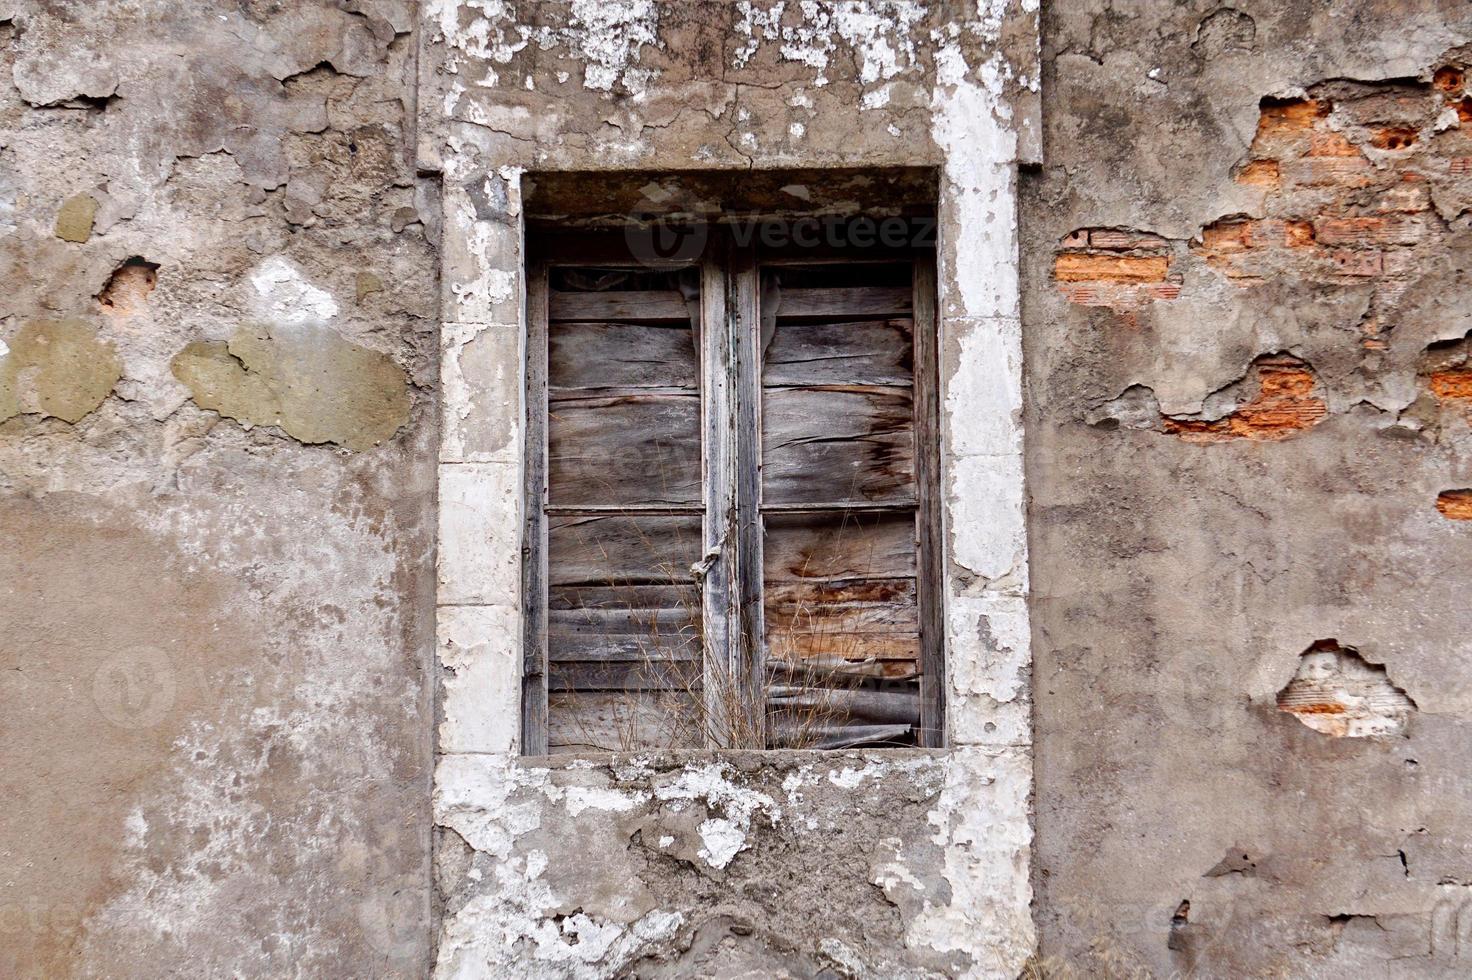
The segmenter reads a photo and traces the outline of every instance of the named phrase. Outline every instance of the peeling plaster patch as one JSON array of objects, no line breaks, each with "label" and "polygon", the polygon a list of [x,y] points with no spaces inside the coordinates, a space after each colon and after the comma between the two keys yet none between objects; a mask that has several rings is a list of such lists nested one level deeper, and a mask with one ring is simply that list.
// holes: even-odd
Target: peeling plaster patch
[{"label": "peeling plaster patch", "polygon": [[747,847],[746,836],[750,829],[753,817],[760,811],[773,824],[781,819],[782,810],[770,796],[737,784],[730,779],[730,765],[719,763],[700,766],[689,766],[672,781],[654,786],[654,796],[660,800],[703,800],[707,806],[721,809],[725,814],[725,819],[713,818],[702,824],[699,830],[703,843],[699,853],[711,866],[720,869],[729,865],[736,855]]},{"label": "peeling plaster patch", "polygon": [[937,77],[932,99],[932,138],[944,154],[943,222],[957,233],[938,258],[947,298],[944,314],[977,317],[1015,317],[1019,311],[1018,248],[1014,165],[1018,138],[1008,123],[1011,113],[1000,93],[1009,70],[999,54],[980,68],[981,82],[974,82],[958,41],[953,39],[936,51]]},{"label": "peeling plaster patch", "polygon": [[514,641],[521,621],[517,610],[504,606],[443,606],[438,609],[437,624],[440,663],[450,673],[442,682],[443,700],[438,735],[441,752],[513,752],[519,748],[519,718],[515,711],[486,710],[488,705],[517,704],[521,685],[519,650]]},{"label": "peeling plaster patch", "polygon": [[7,344],[2,340],[0,340],[0,358],[3,358],[9,354],[10,350]]},{"label": "peeling plaster patch", "polygon": [[264,319],[272,323],[286,325],[322,324],[336,318],[340,308],[331,294],[313,285],[285,257],[273,256],[261,264],[249,278],[260,300],[255,306],[255,311]]},{"label": "peeling plaster patch", "polygon": [[1295,676],[1277,696],[1278,710],[1294,715],[1305,726],[1334,737],[1389,737],[1403,734],[1416,705],[1405,693],[1390,681],[1385,666],[1366,662],[1354,648],[1341,646],[1336,640],[1324,640],[1315,643],[1303,653]]},{"label": "peeling plaster patch", "polygon": [[37,414],[75,424],[99,407],[122,377],[121,363],[112,345],[99,339],[95,331],[82,321],[38,321],[26,324],[0,352],[0,422],[20,414]]},{"label": "peeling plaster patch", "polygon": [[841,3],[834,8],[833,23],[839,34],[853,49],[859,65],[861,83],[868,85],[877,81],[891,79],[916,63],[914,28],[925,16],[924,6],[911,0],[895,0],[876,4]]},{"label": "peeling plaster patch", "polygon": [[650,70],[636,68],[643,45],[664,46],[658,37],[659,5],[651,0],[572,0],[568,37],[579,49],[584,59],[584,87],[598,91],[611,92],[616,84],[620,84],[635,97],[641,96],[657,73]]},{"label": "peeling plaster patch", "polygon": [[99,205],[96,199],[86,194],[80,194],[68,198],[59,210],[55,226],[55,235],[67,242],[80,244],[88,242],[92,235]]},{"label": "peeling plaster patch", "polygon": [[741,18],[735,25],[736,31],[747,39],[742,46],[733,53],[732,64],[735,68],[743,68],[758,51],[762,40],[777,40],[780,36],[780,24],[786,5],[785,0],[780,0],[769,7],[760,6],[750,0],[741,0],[736,4]]},{"label": "peeling plaster patch", "polygon": [[948,468],[948,523],[952,540],[950,555],[955,565],[964,572],[964,577],[992,591],[1024,595],[1027,589],[1024,482],[1023,461],[1019,454],[999,456],[970,456],[953,460]]},{"label": "peeling plaster patch", "polygon": [[718,818],[711,818],[701,823],[697,830],[703,843],[698,855],[714,868],[723,869],[728,866],[738,853],[747,847],[746,836],[742,828],[729,820]]},{"label": "peeling plaster patch", "polygon": [[569,814],[575,817],[587,810],[598,810],[612,812],[629,812],[649,799],[648,793],[627,793],[614,789],[579,786],[569,786],[564,791],[564,801]]},{"label": "peeling plaster patch", "polygon": [[965,976],[1017,977],[1035,946],[1035,927],[1031,918],[1030,852],[1032,832],[1028,813],[1033,771],[1025,749],[957,748],[946,758],[944,787],[929,820],[936,830],[933,840],[944,853],[944,875],[951,888],[950,902],[941,905],[926,896],[922,912],[911,925],[906,945],[966,954],[972,962]]},{"label": "peeling plaster patch", "polygon": [[[173,359],[173,374],[190,389],[195,404],[248,425],[276,425],[303,443],[336,443],[361,451],[388,440],[408,421],[409,401],[407,374],[387,355],[349,343],[330,328],[266,326],[239,328],[228,342],[193,342]],[[288,277],[288,292],[297,293]]]}]

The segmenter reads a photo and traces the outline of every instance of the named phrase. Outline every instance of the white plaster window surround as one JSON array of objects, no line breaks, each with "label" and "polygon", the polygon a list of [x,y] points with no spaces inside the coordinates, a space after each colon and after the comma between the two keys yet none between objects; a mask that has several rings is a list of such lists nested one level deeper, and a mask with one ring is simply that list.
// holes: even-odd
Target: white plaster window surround
[{"label": "white plaster window surround", "polygon": [[[523,874],[532,885],[512,893],[487,892],[443,922],[437,976],[608,975],[597,963],[564,973],[555,961],[537,967],[500,958],[523,936],[543,953],[556,900],[517,851],[516,841],[560,803],[533,761],[519,760],[523,387],[525,319],[521,167],[595,171],[621,165],[640,170],[688,170],[725,151],[731,123],[696,110],[714,141],[687,158],[662,148],[664,121],[636,142],[640,109],[661,98],[661,78],[638,64],[638,44],[624,45],[618,65],[599,62],[592,81],[635,72],[639,92],[617,106],[619,125],[560,144],[557,119],[575,111],[551,100],[540,115],[521,86],[496,87],[516,68],[518,28],[499,21],[515,4],[435,0],[425,6],[426,37],[443,49],[431,59],[421,101],[423,161],[444,171],[442,390],[438,583],[441,695],[434,819],[496,862],[494,875]],[[1018,107],[1036,94],[1036,63],[1019,67],[996,52],[1006,20],[1023,17],[1035,31],[1036,0],[983,0],[965,45],[959,28],[940,28],[920,38],[936,65],[928,105],[931,146],[915,159],[866,157],[861,147],[848,159],[830,147],[812,159],[787,144],[768,150],[755,132],[736,135],[743,156],[721,166],[814,167],[938,164],[941,472],[948,748],[914,763],[939,767],[944,787],[930,819],[943,852],[950,902],[925,909],[905,942],[966,954],[974,976],[1015,977],[1034,946],[1029,878],[1031,757],[1029,628],[1016,185],[1020,132],[1027,147],[1036,136],[1036,119]],[[850,107],[824,102],[824,111],[851,113],[854,129],[899,131],[910,122],[876,96]],[[660,45],[659,3],[642,0],[621,29],[649,45]],[[638,948],[649,922],[596,924],[610,949]],[[807,99],[827,99],[833,88],[811,79],[779,97],[796,114]],[[581,60],[577,44],[550,34],[530,47]],[[775,27],[754,30],[747,59],[762,45],[786,45]],[[868,50],[898,50],[879,16]],[[873,84],[904,80],[910,52]],[[536,853],[538,865],[581,859],[575,847],[565,854]],[[610,92],[589,87],[581,95],[594,107],[608,105]],[[882,14],[878,0],[860,0],[856,7]],[[533,784],[541,795],[517,796]]]}]

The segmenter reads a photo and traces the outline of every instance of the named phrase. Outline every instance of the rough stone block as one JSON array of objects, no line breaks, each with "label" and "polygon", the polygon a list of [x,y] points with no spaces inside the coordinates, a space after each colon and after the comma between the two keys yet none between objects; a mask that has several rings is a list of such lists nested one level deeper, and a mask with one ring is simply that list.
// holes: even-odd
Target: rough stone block
[{"label": "rough stone block", "polygon": [[519,608],[521,564],[521,468],[512,462],[440,464],[439,473],[439,519],[438,602],[450,605],[505,605]]},{"label": "rough stone block", "polygon": [[513,753],[519,750],[521,667],[521,620],[517,610],[508,606],[440,606],[436,613],[440,665],[450,673],[442,683],[438,751],[448,753]]}]

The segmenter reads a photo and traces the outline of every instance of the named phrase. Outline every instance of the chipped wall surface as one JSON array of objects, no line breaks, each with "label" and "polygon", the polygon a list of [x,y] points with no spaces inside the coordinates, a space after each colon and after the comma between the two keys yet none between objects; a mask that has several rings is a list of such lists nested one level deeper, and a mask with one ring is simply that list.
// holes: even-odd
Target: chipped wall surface
[{"label": "chipped wall surface", "polygon": [[1110,4],[1044,4],[1044,166],[1023,184],[1024,318],[1030,400],[1027,419],[1035,644],[1036,905],[1042,966],[1062,976],[1466,976],[1471,959],[1467,832],[1472,796],[1462,760],[1471,741],[1465,529],[1455,495],[1469,485],[1468,403],[1458,381],[1467,356],[1471,130],[1465,99],[1472,13],[1463,3],[1377,2]]},{"label": "chipped wall surface", "polygon": [[[1467,541],[1472,521],[1472,10],[1452,0],[954,0],[199,0],[0,0],[0,600],[0,859],[0,976],[1017,976],[1465,976],[1472,959],[1472,811]],[[518,759],[523,190],[546,172],[600,173],[935,167],[940,214],[949,750]]]},{"label": "chipped wall surface", "polygon": [[0,975],[18,978],[80,976],[422,976],[431,946],[428,813],[432,716],[426,681],[432,646],[433,453],[437,259],[430,240],[437,204],[419,216],[413,160],[414,7],[402,2],[166,2],[162,0],[0,1],[0,570],[0,859]]}]

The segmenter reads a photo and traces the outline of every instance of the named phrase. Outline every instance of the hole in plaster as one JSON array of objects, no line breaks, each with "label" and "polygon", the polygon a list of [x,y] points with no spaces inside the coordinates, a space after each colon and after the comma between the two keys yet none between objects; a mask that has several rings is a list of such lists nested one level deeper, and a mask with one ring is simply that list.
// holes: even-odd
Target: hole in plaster
[{"label": "hole in plaster", "polygon": [[1354,648],[1342,646],[1335,639],[1317,641],[1303,653],[1296,675],[1277,696],[1278,710],[1294,715],[1305,726],[1334,737],[1385,737],[1402,734],[1416,705],[1405,693],[1391,682],[1384,666],[1365,661]]}]

